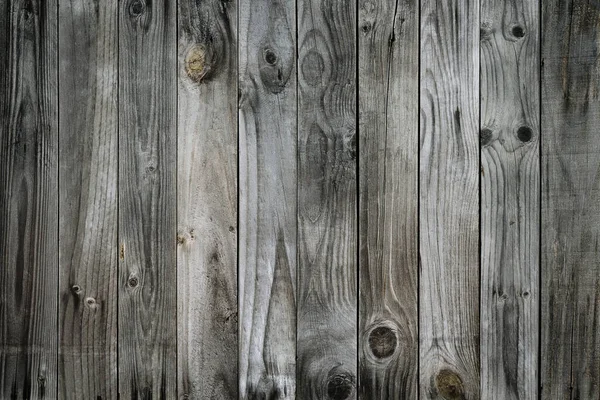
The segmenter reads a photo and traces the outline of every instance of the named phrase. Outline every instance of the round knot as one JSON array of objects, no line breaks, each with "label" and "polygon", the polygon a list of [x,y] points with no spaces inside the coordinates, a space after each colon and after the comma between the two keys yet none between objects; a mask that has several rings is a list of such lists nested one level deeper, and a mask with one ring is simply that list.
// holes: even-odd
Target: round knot
[{"label": "round knot", "polygon": [[327,384],[327,392],[329,399],[334,400],[344,400],[350,397],[353,391],[354,387],[354,381],[352,375],[345,373],[339,373],[330,377]]},{"label": "round knot", "polygon": [[493,131],[487,128],[485,128],[480,131],[480,142],[481,146],[485,146],[489,144],[492,140],[493,136]]},{"label": "round knot", "polygon": [[206,74],[208,68],[206,64],[206,51],[203,45],[196,45],[188,51],[185,60],[185,69],[188,76],[191,80],[197,83],[200,83]]},{"label": "round knot", "polygon": [[511,31],[513,36],[517,38],[521,38],[525,36],[525,32],[524,28],[520,25],[514,25]]},{"label": "round knot", "polygon": [[531,128],[526,126],[523,126],[517,129],[517,136],[520,141],[525,142],[529,142],[531,139],[533,135],[532,129]]},{"label": "round knot", "polygon": [[128,286],[132,288],[134,288],[138,286],[139,282],[138,278],[134,276],[133,276],[128,279]]},{"label": "round knot", "polygon": [[264,55],[265,62],[270,65],[275,65],[277,61],[277,57],[275,53],[270,49],[266,49]]},{"label": "round knot", "polygon": [[396,348],[397,343],[397,339],[395,334],[391,328],[384,326],[378,327],[372,330],[369,336],[369,346],[374,356],[378,358],[386,358],[391,356],[394,352]]},{"label": "round knot", "polygon": [[130,4],[129,9],[129,14],[133,17],[137,17],[141,15],[144,11],[145,9],[145,5],[143,1],[139,0],[135,0]]},{"label": "round knot", "polygon": [[452,371],[447,369],[444,369],[439,372],[435,379],[435,381],[438,393],[446,400],[456,400],[464,398],[464,390],[462,380],[459,375]]}]

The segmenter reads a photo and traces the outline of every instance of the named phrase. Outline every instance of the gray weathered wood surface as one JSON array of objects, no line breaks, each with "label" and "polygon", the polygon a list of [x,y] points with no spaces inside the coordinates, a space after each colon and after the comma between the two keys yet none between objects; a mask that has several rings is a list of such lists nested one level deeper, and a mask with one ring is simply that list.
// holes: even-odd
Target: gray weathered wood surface
[{"label": "gray weathered wood surface", "polygon": [[177,208],[178,217],[177,246],[177,300],[178,387],[180,395],[193,399],[236,398],[238,377],[237,368],[237,262],[236,258],[237,218],[236,150],[237,146],[237,90],[236,3],[212,0],[200,2],[179,2],[178,19],[178,51]]},{"label": "gray weathered wood surface", "polygon": [[600,135],[600,67],[599,48],[600,8],[597,3],[577,0],[570,2],[552,0],[543,3],[542,90],[542,278],[541,398],[545,400],[562,398],[569,399],[600,399],[600,265],[599,261],[600,219]]},{"label": "gray weathered wood surface", "polygon": [[502,0],[486,0],[481,2],[481,36],[480,40],[481,62],[480,90],[481,116],[480,120],[481,172],[481,399],[538,399],[539,291],[539,203],[540,199],[539,160],[539,62],[540,58],[538,1],[527,0],[515,2]]},{"label": "gray weathered wood surface", "polygon": [[164,0],[0,0],[0,399],[464,399],[599,399],[600,395],[600,196],[598,189],[600,109],[600,8],[596,0]]},{"label": "gray weathered wood surface", "polygon": [[240,4],[240,97],[239,101],[240,187],[240,251],[239,256],[240,308],[240,394],[242,399],[280,398],[293,400],[296,390],[296,308],[297,168],[296,164],[297,140],[295,2],[288,0],[242,0]]},{"label": "gray weathered wood surface", "polygon": [[359,399],[411,399],[417,397],[418,331],[417,299],[418,261],[418,159],[419,17],[419,2],[411,0],[374,2],[361,0],[359,4],[359,121],[360,263],[360,325],[359,332],[360,382]]},{"label": "gray weathered wood surface", "polygon": [[118,115],[117,102],[117,0],[106,1],[103,7],[97,8],[94,0],[59,2],[59,86],[60,100],[59,108],[60,214],[59,235],[60,239],[59,332],[59,398],[78,399],[117,399],[117,392],[117,222]]},{"label": "gray weathered wood surface", "polygon": [[57,65],[57,1],[16,1],[2,0],[0,4],[0,399],[55,398],[57,388],[57,341],[58,335],[57,312],[58,264],[58,111]]},{"label": "gray weathered wood surface", "polygon": [[[143,399],[176,397],[177,325],[176,200],[177,139],[176,121],[177,93],[176,86],[177,68],[176,11],[175,2],[145,2],[141,0],[120,1],[118,26],[119,32],[119,165],[118,202],[119,206],[118,229],[119,251],[118,296],[118,387],[121,398]],[[100,306],[92,298],[85,300],[91,308]]]}]

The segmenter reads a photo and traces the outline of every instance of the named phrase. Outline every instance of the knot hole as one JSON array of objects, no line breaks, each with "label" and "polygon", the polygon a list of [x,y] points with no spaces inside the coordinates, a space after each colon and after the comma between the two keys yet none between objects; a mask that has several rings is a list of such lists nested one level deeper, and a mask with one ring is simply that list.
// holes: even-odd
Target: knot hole
[{"label": "knot hole", "polygon": [[369,347],[371,351],[376,358],[385,358],[389,357],[394,353],[397,346],[397,339],[395,334],[393,330],[386,326],[381,326],[373,329],[369,335],[368,342],[369,340]]}]

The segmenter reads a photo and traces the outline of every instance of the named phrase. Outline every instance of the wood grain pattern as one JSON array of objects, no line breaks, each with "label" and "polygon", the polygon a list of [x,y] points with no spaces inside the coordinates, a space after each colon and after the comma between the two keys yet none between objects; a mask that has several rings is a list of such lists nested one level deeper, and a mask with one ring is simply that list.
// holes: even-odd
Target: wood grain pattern
[{"label": "wood grain pattern", "polygon": [[121,397],[129,399],[174,398],[177,390],[176,377],[176,291],[177,287],[176,262],[176,80],[177,73],[176,52],[176,11],[175,2],[128,0],[120,2],[119,21],[119,227],[119,268],[118,287],[119,303],[118,334],[119,392]]},{"label": "wood grain pattern", "polygon": [[598,155],[600,151],[600,137],[597,130],[600,125],[600,68],[599,47],[600,7],[598,3],[578,0],[568,1],[549,0],[543,3],[543,19],[542,126],[544,135],[542,141],[542,274],[542,383],[542,399],[600,399],[600,276],[599,272],[600,202]]},{"label": "wood grain pattern", "polygon": [[298,138],[299,142],[298,215],[298,279],[297,396],[301,399],[329,398],[333,400],[356,399],[357,390],[357,250],[356,79],[356,3],[346,0],[317,1],[313,0],[298,1]]},{"label": "wood grain pattern", "polygon": [[482,147],[481,160],[481,384],[481,397],[485,399],[538,399],[539,283],[539,178],[539,21],[537,1],[483,0],[481,4],[481,112],[480,143]]},{"label": "wood grain pattern", "polygon": [[360,240],[360,328],[359,333],[360,383],[359,395],[360,399],[417,399],[418,331],[417,300],[418,234],[418,158],[419,10],[417,1],[407,0],[373,2],[361,0],[359,4],[359,96]]},{"label": "wood grain pattern", "polygon": [[0,399],[47,399],[56,397],[57,383],[57,307],[58,273],[58,172],[57,145],[58,133],[57,50],[57,1],[6,1],[0,2],[0,139]]},{"label": "wood grain pattern", "polygon": [[187,399],[238,399],[237,344],[237,183],[236,179],[237,161],[237,65],[236,36],[237,2],[179,0],[178,24],[179,28],[178,73],[178,195],[177,199],[178,211],[178,381],[179,395]]},{"label": "wood grain pattern", "polygon": [[423,0],[421,5],[420,154],[420,399],[480,399],[479,352],[479,190],[478,186],[479,156],[478,133],[479,105],[479,4],[466,0]]},{"label": "wood grain pattern", "polygon": [[59,298],[59,399],[117,399],[117,393],[117,242],[117,173],[118,161],[117,144],[118,136],[117,93],[117,0],[105,1],[100,8],[97,0],[64,1],[59,4],[59,46],[60,137],[59,142],[60,174],[59,199],[60,275]]},{"label": "wood grain pattern", "polygon": [[240,339],[240,390],[242,399],[294,399],[296,390],[296,283],[297,177],[296,158],[297,154],[296,93],[296,25],[295,0],[242,0],[240,6],[240,101],[239,105],[240,135],[240,277],[239,282],[241,334]]}]

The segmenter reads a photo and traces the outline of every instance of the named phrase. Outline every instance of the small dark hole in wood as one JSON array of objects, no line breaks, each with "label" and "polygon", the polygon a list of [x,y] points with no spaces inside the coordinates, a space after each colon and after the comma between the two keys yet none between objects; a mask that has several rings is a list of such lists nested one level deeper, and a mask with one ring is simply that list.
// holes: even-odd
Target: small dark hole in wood
[{"label": "small dark hole in wood", "polygon": [[327,392],[328,396],[331,400],[344,400],[350,397],[352,393],[353,389],[353,382],[352,377],[348,374],[337,374],[330,378],[328,382],[327,388]]},{"label": "small dark hole in wood", "polygon": [[361,30],[363,33],[367,33],[371,31],[372,27],[372,25],[368,22],[366,22],[366,23],[362,25]]},{"label": "small dark hole in wood", "polygon": [[480,143],[483,147],[484,146],[490,143],[493,137],[493,131],[487,128],[485,128],[480,131]]},{"label": "small dark hole in wood", "polygon": [[137,278],[136,277],[132,277],[128,279],[128,285],[132,288],[138,287],[137,286],[139,282]]},{"label": "small dark hole in wood", "polygon": [[533,135],[532,129],[526,126],[521,126],[517,131],[517,136],[520,141],[525,142],[529,142],[531,139]]},{"label": "small dark hole in wood", "polygon": [[529,291],[525,291],[524,293],[523,291],[523,297],[525,298],[529,297],[530,294]]},{"label": "small dark hole in wood", "polygon": [[512,33],[514,37],[521,38],[525,36],[525,31],[523,27],[519,25],[515,25],[512,29]]},{"label": "small dark hole in wood", "polygon": [[273,65],[277,62],[277,57],[273,51],[269,49],[268,48],[265,52],[265,60],[268,64]]},{"label": "small dark hole in wood", "polygon": [[87,304],[90,305],[90,306],[95,304],[95,300],[92,298],[87,298],[86,301]]},{"label": "small dark hole in wood", "polygon": [[396,336],[392,329],[388,327],[377,327],[370,332],[369,339],[369,346],[374,356],[378,358],[386,358],[392,355],[396,349],[397,341]]},{"label": "small dark hole in wood", "polygon": [[235,228],[232,226],[230,226],[229,229],[230,232],[234,232]]},{"label": "small dark hole in wood", "polygon": [[78,294],[81,292],[81,287],[78,285],[73,285],[72,288],[71,287],[73,293]]},{"label": "small dark hole in wood", "polygon": [[136,0],[130,4],[129,11],[130,15],[134,17],[136,17],[140,15],[144,12],[145,6],[143,2],[139,0]]}]

